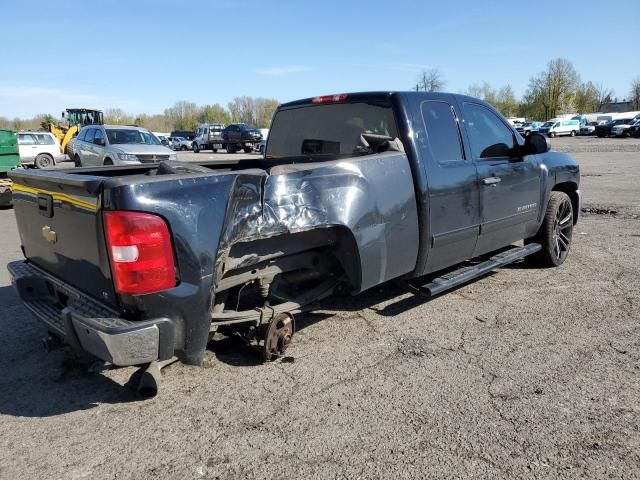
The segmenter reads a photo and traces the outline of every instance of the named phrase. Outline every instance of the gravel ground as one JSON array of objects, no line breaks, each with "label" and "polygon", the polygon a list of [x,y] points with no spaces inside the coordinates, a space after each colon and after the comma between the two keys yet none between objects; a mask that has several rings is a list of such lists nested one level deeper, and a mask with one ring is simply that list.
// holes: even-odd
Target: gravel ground
[{"label": "gravel ground", "polygon": [[[634,153],[623,151],[634,139],[553,139],[555,149],[598,148],[597,153],[575,153],[583,172],[584,207],[601,213],[585,215],[577,226],[570,258],[560,269],[537,270],[517,264],[427,302],[390,283],[356,297],[331,299],[317,312],[299,320],[298,331],[286,359],[262,366],[253,354],[231,340],[212,342],[203,368],[175,364],[165,370],[161,394],[150,401],[138,401],[127,383],[134,369],[122,368],[99,374],[88,374],[85,362],[65,349],[46,354],[40,344],[42,329],[27,313],[8,284],[6,271],[0,271],[0,447],[0,479],[111,478],[506,478],[640,478],[640,232],[639,145]],[[20,258],[19,242],[11,209],[0,211],[0,264]]]}]

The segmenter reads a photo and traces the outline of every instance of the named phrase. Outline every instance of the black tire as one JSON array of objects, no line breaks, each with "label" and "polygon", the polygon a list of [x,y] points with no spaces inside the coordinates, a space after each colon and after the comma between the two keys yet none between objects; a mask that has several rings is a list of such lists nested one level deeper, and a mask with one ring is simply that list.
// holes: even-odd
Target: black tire
[{"label": "black tire", "polygon": [[550,197],[542,224],[535,237],[525,240],[525,244],[534,243],[539,243],[543,246],[540,251],[527,257],[529,262],[533,265],[540,267],[556,267],[561,265],[566,259],[570,249],[573,227],[573,209],[570,198],[565,192],[553,191]]},{"label": "black tire", "polygon": [[40,154],[38,155],[37,155],[34,161],[34,165],[36,168],[43,169],[52,167],[54,164],[54,160],[52,156],[48,154]]},{"label": "black tire", "polygon": [[193,142],[192,147],[193,152],[195,153],[199,153],[200,149],[199,150],[199,146],[197,142]]},{"label": "black tire", "polygon": [[79,156],[76,154],[73,159],[75,167],[82,167],[81,161]]},{"label": "black tire", "polygon": [[572,130],[570,134],[571,137],[575,137],[576,136],[576,132]]},{"label": "black tire", "polygon": [[244,147],[244,152],[248,154],[252,152],[253,151],[252,147]]},{"label": "black tire", "polygon": [[234,154],[236,153],[236,149],[235,145],[231,144],[228,144],[226,147],[227,153]]},{"label": "black tire", "polygon": [[215,148],[213,148],[212,151],[213,153],[217,153],[217,149]]},{"label": "black tire", "polygon": [[606,136],[602,133],[597,133],[597,137],[599,138],[603,138]]},{"label": "black tire", "polygon": [[181,151],[186,151],[187,149],[186,145],[182,145],[180,148]]},{"label": "black tire", "polygon": [[109,165],[113,165],[113,161],[109,158],[105,158],[103,164],[103,165],[107,166]]}]

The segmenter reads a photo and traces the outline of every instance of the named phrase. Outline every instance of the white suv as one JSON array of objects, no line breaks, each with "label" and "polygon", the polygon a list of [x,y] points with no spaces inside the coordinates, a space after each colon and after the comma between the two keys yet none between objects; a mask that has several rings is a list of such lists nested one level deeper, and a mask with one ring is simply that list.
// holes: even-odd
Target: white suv
[{"label": "white suv", "polygon": [[59,141],[53,134],[48,132],[29,131],[17,132],[17,141],[19,150],[19,154],[22,165],[29,166],[34,166],[38,168],[44,168],[53,167],[58,162],[65,160],[66,156],[61,154]]}]

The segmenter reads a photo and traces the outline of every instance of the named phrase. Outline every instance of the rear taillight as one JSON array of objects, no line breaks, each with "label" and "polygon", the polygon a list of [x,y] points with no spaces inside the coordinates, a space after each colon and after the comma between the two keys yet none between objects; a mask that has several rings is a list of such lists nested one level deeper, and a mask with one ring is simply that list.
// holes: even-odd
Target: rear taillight
[{"label": "rear taillight", "polygon": [[316,97],[312,98],[312,103],[315,104],[329,103],[342,102],[346,100],[348,94],[337,94],[333,95],[328,95]]},{"label": "rear taillight", "polygon": [[122,294],[146,294],[168,289],[174,287],[176,283],[175,266],[170,234],[166,222],[159,216],[147,213],[128,211],[104,211],[104,218],[105,233],[116,291]]}]

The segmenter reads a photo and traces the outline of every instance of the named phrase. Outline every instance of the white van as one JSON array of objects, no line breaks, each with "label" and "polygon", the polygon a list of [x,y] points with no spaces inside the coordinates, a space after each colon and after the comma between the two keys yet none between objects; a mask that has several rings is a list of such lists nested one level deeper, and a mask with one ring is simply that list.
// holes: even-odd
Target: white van
[{"label": "white van", "polygon": [[539,133],[547,135],[550,137],[565,135],[576,136],[580,130],[580,120],[574,119],[557,119],[546,122],[539,130]]}]

